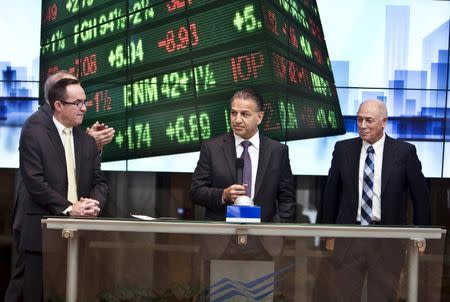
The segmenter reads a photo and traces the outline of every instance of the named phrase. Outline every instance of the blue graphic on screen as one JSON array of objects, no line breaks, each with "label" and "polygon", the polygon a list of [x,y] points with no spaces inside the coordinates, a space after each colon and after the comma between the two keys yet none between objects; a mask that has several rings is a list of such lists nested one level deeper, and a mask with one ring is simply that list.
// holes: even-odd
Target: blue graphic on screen
[{"label": "blue graphic on screen", "polygon": [[1,74],[0,79],[2,82],[2,95],[0,98],[0,125],[12,125],[18,126],[22,125],[26,118],[34,111],[33,102],[34,98],[30,99],[31,95],[31,90],[25,84],[26,82],[19,81],[20,78],[24,78],[23,73],[26,78],[26,68],[13,68],[4,63],[0,62],[0,66],[5,65],[5,68],[1,68]]},{"label": "blue graphic on screen", "polygon": [[[356,111],[363,100],[375,98],[386,103],[389,114],[388,124],[386,130],[387,134],[395,138],[408,141],[416,145],[422,163],[424,174],[428,177],[448,177],[450,168],[443,164],[444,150],[444,142],[450,138],[450,113],[448,96],[449,78],[449,33],[450,3],[440,3],[447,9],[441,10],[446,12],[439,23],[418,35],[416,26],[427,28],[423,22],[434,22],[429,16],[438,17],[430,13],[420,5],[432,6],[437,2],[425,1],[410,1],[412,5],[390,5],[391,1],[382,8],[377,8],[378,15],[370,18],[373,22],[384,20],[384,28],[381,23],[374,29],[359,22],[357,14],[347,16],[344,12],[338,16],[340,20],[352,20],[354,26],[349,27],[352,37],[371,33],[365,42],[344,43],[348,38],[341,27],[333,26],[333,13],[340,9],[331,1],[318,1],[330,55],[341,108],[345,120],[346,134],[342,136],[288,143],[290,147],[291,161],[292,167],[303,166],[302,174],[327,175],[331,160],[331,155],[335,141],[357,136]],[[362,10],[361,19],[366,17],[370,6],[381,6],[373,2],[359,1],[358,8]],[[312,159],[305,163],[304,158]],[[365,65],[375,66],[368,69]]]},{"label": "blue graphic on screen", "polygon": [[0,155],[0,167],[18,167],[18,145],[21,128],[26,119],[30,115],[38,108],[38,99],[32,96],[37,92],[37,83],[26,81],[27,77],[27,67],[12,67],[10,62],[0,62]]},{"label": "blue graphic on screen", "polygon": [[[449,20],[443,24],[423,39],[423,50],[422,65],[425,70],[411,70],[405,69],[408,56],[408,47],[409,25],[409,6],[386,6],[385,65],[385,77],[388,89],[383,90],[375,89],[367,90],[361,88],[360,97],[351,101],[349,90],[349,61],[332,61],[333,70],[335,77],[342,112],[346,117],[347,132],[357,134],[357,130],[355,112],[362,101],[368,99],[378,99],[384,101],[387,105],[389,113],[388,127],[388,133],[396,138],[406,140],[443,140],[445,131],[445,116],[449,117],[449,110],[446,105],[448,74],[449,67],[448,58],[449,51],[445,49],[439,49],[448,43],[448,36]],[[450,135],[446,133],[447,140]]]}]

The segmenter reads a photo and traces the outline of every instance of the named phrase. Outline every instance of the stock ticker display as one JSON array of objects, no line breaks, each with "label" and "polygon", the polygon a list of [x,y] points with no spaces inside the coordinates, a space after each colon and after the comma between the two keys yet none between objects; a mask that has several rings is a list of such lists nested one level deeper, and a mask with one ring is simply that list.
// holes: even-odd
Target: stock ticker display
[{"label": "stock ticker display", "polygon": [[88,98],[88,109],[84,124],[90,125],[97,120],[116,128],[114,141],[107,145],[102,157],[106,161],[197,151],[202,141],[231,130],[229,119],[230,99],[236,89],[251,86],[263,95],[265,115],[260,131],[267,136],[282,141],[341,134],[345,132],[327,49],[315,0],[278,0],[274,1],[254,0],[225,1],[221,0],[51,0],[43,0],[42,9],[41,50],[40,62],[41,84],[49,74],[66,69],[81,79]]}]

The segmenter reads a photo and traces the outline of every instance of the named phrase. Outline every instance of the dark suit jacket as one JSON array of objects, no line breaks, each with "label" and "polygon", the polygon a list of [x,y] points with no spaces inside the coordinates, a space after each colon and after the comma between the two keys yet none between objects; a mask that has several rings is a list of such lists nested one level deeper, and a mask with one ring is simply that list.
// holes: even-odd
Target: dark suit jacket
[{"label": "dark suit jacket", "polygon": [[[415,146],[411,144],[393,139],[386,135],[384,146],[381,181],[381,223],[387,225],[403,225],[407,223],[407,207],[405,195],[409,188],[411,194],[414,213],[413,219],[415,225],[429,225],[431,221],[429,195],[426,181],[421,171],[421,164],[417,156]],[[362,141],[359,137],[338,142],[336,144],[324,194],[322,206],[320,210],[318,222],[333,224],[355,224],[359,203],[359,185],[358,180],[360,156]]]},{"label": "dark suit jacket", "polygon": [[[12,214],[12,226],[13,230],[20,232],[24,215],[23,206],[26,200],[30,198],[27,190],[24,185],[22,176],[19,170],[15,195]],[[53,113],[50,104],[46,103],[42,106],[27,119],[22,127],[25,128],[36,127],[40,125],[42,126],[47,124],[49,120],[51,120]]]},{"label": "dark suit jacket", "polygon": [[[20,248],[24,250],[41,251],[41,227],[40,219],[45,215],[60,215],[71,204],[67,199],[67,178],[65,154],[63,144],[52,119],[49,119],[45,125],[27,124],[22,130],[20,141],[20,169],[26,189],[30,196],[23,205],[25,214],[23,222]],[[76,169],[77,188],[79,197],[87,197],[98,200],[102,209],[106,201],[108,188],[100,168],[100,154],[97,149],[94,139],[88,135],[78,126],[73,129]]]},{"label": "dark suit jacket", "polygon": [[[191,192],[191,199],[196,204],[206,207],[205,219],[218,220],[225,220],[226,206],[222,204],[222,194],[224,189],[236,183],[236,152],[234,134],[228,133],[204,142],[201,148],[199,161],[192,177]],[[261,221],[272,221],[277,212],[282,221],[295,221],[296,205],[294,195],[293,177],[291,171],[287,146],[264,136],[260,136],[260,145],[258,166],[255,187],[254,202],[261,207]]]}]

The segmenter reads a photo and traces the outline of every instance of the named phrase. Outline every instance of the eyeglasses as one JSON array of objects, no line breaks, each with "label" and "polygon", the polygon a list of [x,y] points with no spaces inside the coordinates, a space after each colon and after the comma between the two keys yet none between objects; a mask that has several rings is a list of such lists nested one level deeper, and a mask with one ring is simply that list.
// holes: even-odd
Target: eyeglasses
[{"label": "eyeglasses", "polygon": [[74,105],[79,109],[81,109],[83,105],[87,107],[88,101],[86,100],[76,100],[75,102],[71,102],[61,101],[63,100],[59,101],[64,104]]}]

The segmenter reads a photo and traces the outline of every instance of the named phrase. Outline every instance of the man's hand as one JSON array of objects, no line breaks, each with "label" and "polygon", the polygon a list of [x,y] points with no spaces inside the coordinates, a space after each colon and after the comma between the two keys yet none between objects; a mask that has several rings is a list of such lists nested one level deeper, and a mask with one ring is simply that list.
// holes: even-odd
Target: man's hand
[{"label": "man's hand", "polygon": [[100,211],[99,204],[100,203],[96,200],[87,198],[81,198],[80,201],[74,204],[72,209],[69,214],[71,216],[92,217],[97,217]]},{"label": "man's hand", "polygon": [[104,146],[105,145],[112,141],[115,132],[114,128],[111,128],[104,124],[97,121],[90,128],[88,127],[86,131],[90,136],[94,137],[98,150],[102,151]]},{"label": "man's hand", "polygon": [[235,184],[223,190],[222,197],[225,202],[234,203],[237,197],[241,196],[246,194],[245,187],[246,186],[242,185]]}]

